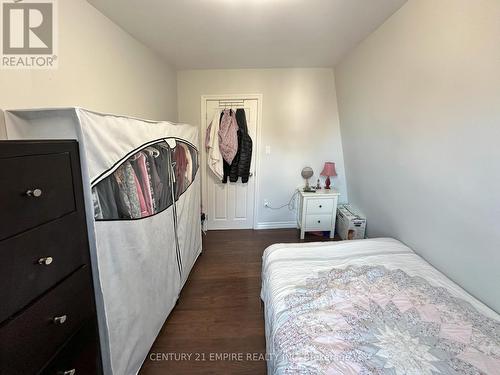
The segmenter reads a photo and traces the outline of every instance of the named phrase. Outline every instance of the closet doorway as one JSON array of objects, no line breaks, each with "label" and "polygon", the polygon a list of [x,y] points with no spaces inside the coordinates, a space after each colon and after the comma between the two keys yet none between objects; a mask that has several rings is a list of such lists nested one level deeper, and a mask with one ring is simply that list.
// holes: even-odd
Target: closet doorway
[{"label": "closet doorway", "polygon": [[[201,155],[202,187],[202,201],[203,209],[207,216],[206,221],[206,228],[210,230],[233,229],[251,229],[255,227],[255,214],[256,210],[258,149],[259,129],[261,117],[262,94],[252,95],[210,95],[202,96],[201,105],[201,131],[203,144]],[[245,109],[248,131],[253,143],[253,148],[251,161],[250,176],[247,183],[242,183],[241,178],[236,182],[222,183],[208,167],[206,151],[204,145],[206,130],[216,112],[228,108],[235,110],[239,108]]]}]

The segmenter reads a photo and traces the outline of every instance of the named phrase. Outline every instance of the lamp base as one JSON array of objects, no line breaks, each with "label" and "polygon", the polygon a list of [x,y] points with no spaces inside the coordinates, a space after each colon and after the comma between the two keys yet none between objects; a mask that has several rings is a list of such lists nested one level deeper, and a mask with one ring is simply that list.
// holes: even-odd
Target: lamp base
[{"label": "lamp base", "polygon": [[328,190],[330,189],[331,181],[330,182],[330,177],[327,177],[325,182],[325,186],[324,189]]},{"label": "lamp base", "polygon": [[304,188],[303,189],[304,192],[315,192],[315,189],[310,186],[309,183],[308,178],[306,181],[306,184]]}]

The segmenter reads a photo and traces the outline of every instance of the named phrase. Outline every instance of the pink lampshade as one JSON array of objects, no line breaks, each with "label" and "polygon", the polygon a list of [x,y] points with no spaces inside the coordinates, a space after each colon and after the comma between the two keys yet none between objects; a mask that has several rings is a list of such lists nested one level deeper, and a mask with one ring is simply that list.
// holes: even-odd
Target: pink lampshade
[{"label": "pink lampshade", "polygon": [[330,177],[337,176],[336,170],[335,167],[335,163],[331,162],[325,162],[324,168],[323,169],[321,173],[322,176],[326,176]]}]

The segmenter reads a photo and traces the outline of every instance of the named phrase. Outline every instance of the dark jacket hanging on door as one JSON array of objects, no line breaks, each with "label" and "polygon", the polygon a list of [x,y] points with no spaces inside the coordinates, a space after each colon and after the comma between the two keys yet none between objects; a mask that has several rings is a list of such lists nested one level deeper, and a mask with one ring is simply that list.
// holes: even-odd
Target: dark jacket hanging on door
[{"label": "dark jacket hanging on door", "polygon": [[238,130],[237,134],[238,138],[238,151],[233,161],[230,166],[227,167],[230,182],[237,182],[239,177],[238,173],[238,169],[240,158],[241,152],[242,132],[240,126],[240,124],[238,118],[238,111],[243,111],[244,114],[244,110],[240,109],[237,109],[236,114],[236,118],[238,125]]},{"label": "dark jacket hanging on door", "polygon": [[[253,143],[251,138],[248,132],[246,117],[244,109],[237,109],[236,114],[236,119],[239,127],[238,150],[239,157],[238,161],[237,170],[237,177],[241,177],[243,183],[247,183],[249,179],[250,170],[251,166],[252,152]],[[231,168],[231,175],[233,171]]]}]

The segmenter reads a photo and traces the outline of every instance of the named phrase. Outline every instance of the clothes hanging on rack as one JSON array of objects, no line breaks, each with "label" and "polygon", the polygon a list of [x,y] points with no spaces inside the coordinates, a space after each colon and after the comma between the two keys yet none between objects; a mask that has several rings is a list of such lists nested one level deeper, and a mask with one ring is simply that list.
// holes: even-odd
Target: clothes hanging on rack
[{"label": "clothes hanging on rack", "polygon": [[186,156],[187,162],[186,168],[185,175],[183,190],[187,188],[191,183],[192,179],[192,173],[193,163],[192,156],[187,145],[183,144],[179,145],[182,147]]},{"label": "clothes hanging on rack", "polygon": [[191,156],[192,166],[190,178],[190,181],[193,182],[195,178],[196,171],[198,167],[198,160],[196,150],[192,148],[189,148],[189,151]]},{"label": "clothes hanging on rack", "polygon": [[[223,170],[224,174],[222,179],[222,183],[226,184],[230,175],[231,166],[235,163],[235,161],[234,159],[232,164],[226,163],[228,162],[224,160],[223,165]],[[232,182],[237,182],[235,181],[229,180]]]},{"label": "clothes hanging on rack", "polygon": [[248,132],[245,109],[241,108],[234,110],[226,108],[225,109],[216,111],[212,120],[206,131],[205,144],[207,151],[207,162],[209,167],[213,172],[223,183],[232,182],[237,182],[240,176],[243,183],[247,183],[250,176],[253,142]]},{"label": "clothes hanging on rack", "polygon": [[169,160],[168,149],[162,147],[158,147],[159,154],[155,159],[154,157],[154,162],[159,178],[162,183],[161,189],[155,196],[157,200],[157,206],[160,210],[171,205],[172,203],[172,198],[170,188],[169,188],[171,183],[170,179],[169,168]]},{"label": "clothes hanging on rack", "polygon": [[148,170],[150,174],[150,183],[152,188],[153,194],[153,201],[155,209],[155,213],[158,207],[160,207],[160,198],[162,194],[163,188],[163,183],[158,173],[157,166],[155,160],[160,154],[158,150],[151,148],[145,150],[147,166],[148,166]]},{"label": "clothes hanging on rack", "polygon": [[220,151],[219,142],[219,136],[218,136],[220,125],[220,117],[222,112],[221,110],[217,110],[208,128],[206,134],[205,146],[207,151],[207,159],[208,165],[210,169],[219,179],[223,179],[223,159],[222,155]]},{"label": "clothes hanging on rack", "polygon": [[120,166],[114,174],[114,177],[118,185],[122,211],[122,218],[141,218],[141,209],[137,192],[135,173],[129,161],[127,161],[122,165]]},{"label": "clothes hanging on rack", "polygon": [[110,217],[114,217],[118,216],[118,209],[115,198],[118,193],[118,188],[115,181],[111,179],[107,179],[102,185],[101,183],[99,187],[96,191],[98,197],[98,201],[100,205],[100,212],[103,218]]},{"label": "clothes hanging on rack", "polygon": [[250,172],[252,153],[252,140],[248,132],[245,110],[242,108],[237,108],[235,116],[238,126],[237,138],[238,140],[238,149],[232,163],[230,164],[225,161],[223,166],[224,174],[222,181],[223,183],[227,183],[228,177],[230,182],[237,182],[239,177],[242,177],[242,182],[244,183],[248,182]]},{"label": "clothes hanging on rack", "polygon": [[177,198],[185,188],[185,183],[186,173],[188,162],[185,149],[178,143],[174,150],[173,155],[173,159],[175,163],[176,193]]},{"label": "clothes hanging on rack", "polygon": [[247,183],[249,179],[250,173],[253,148],[253,142],[248,132],[248,129],[246,117],[245,110],[239,107],[236,112],[236,119],[238,124],[240,137],[238,146],[239,154],[237,173],[238,177],[241,177],[243,183]]},{"label": "clothes hanging on rack", "polygon": [[218,134],[219,136],[219,142],[220,152],[224,160],[229,164],[231,164],[237,152],[238,148],[238,136],[237,138],[238,125],[236,121],[235,112],[230,109],[225,109],[221,120]]},{"label": "clothes hanging on rack", "polygon": [[138,178],[145,204],[145,212],[142,212],[142,217],[146,217],[151,215],[154,213],[153,200],[153,193],[151,188],[150,179],[150,175],[146,163],[146,158],[143,152],[139,152],[136,157],[132,162],[135,171]]},{"label": "clothes hanging on rack", "polygon": [[[237,155],[235,155],[235,158],[234,158],[232,163],[230,164],[225,160],[223,160],[223,170],[224,174],[222,179],[222,183],[227,183],[228,178],[230,173],[231,165],[238,162],[235,160]],[[224,115],[224,111],[223,110],[220,116],[220,120],[221,122]]]},{"label": "clothes hanging on rack", "polygon": [[134,169],[134,173],[133,175],[134,181],[136,188],[136,192],[139,203],[140,211],[140,217],[145,217],[148,215],[147,206],[143,190],[140,182]]},{"label": "clothes hanging on rack", "polygon": [[93,205],[94,211],[94,215],[95,219],[103,220],[103,215],[100,201],[99,196],[99,195],[96,189],[93,189],[92,191]]},{"label": "clothes hanging on rack", "polygon": [[[172,190],[176,200],[191,184],[198,170],[197,151],[192,146],[182,142],[176,142],[175,148],[171,149],[164,140],[151,146],[148,146],[125,160],[111,175],[104,179],[93,188],[94,211],[96,220],[110,220],[137,219],[147,217],[162,211],[173,203]],[[176,184],[172,185],[170,170],[173,167]]]}]

